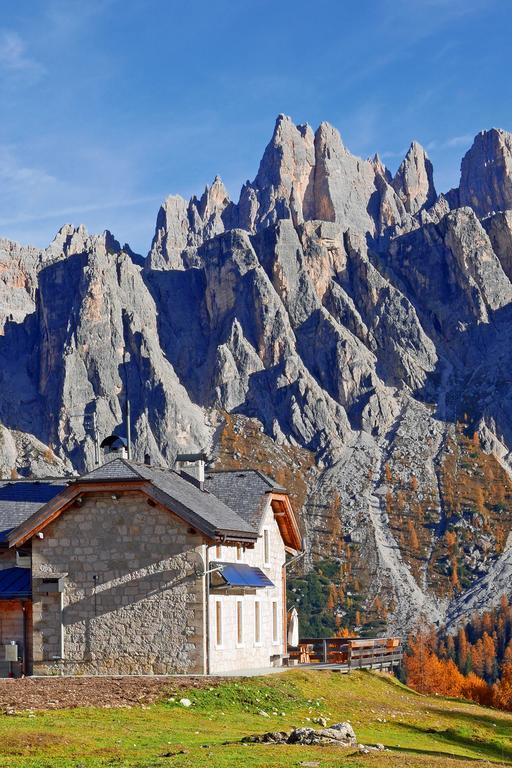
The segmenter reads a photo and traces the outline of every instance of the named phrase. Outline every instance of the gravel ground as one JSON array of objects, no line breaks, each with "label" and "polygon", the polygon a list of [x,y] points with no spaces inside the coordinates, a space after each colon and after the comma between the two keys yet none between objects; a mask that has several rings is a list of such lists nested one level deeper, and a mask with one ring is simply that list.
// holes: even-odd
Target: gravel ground
[{"label": "gravel ground", "polygon": [[32,677],[17,679],[0,679],[0,712],[7,713],[15,711],[72,708],[81,706],[102,707],[126,707],[152,703],[187,688],[200,688],[219,685],[223,678],[215,677],[115,676],[96,677],[62,677],[40,678]]}]

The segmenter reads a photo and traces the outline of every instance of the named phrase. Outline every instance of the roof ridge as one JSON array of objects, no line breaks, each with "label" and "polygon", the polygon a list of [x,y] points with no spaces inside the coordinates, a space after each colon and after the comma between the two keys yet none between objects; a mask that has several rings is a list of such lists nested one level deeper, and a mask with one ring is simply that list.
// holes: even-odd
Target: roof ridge
[{"label": "roof ridge", "polygon": [[11,483],[13,484],[22,482],[29,483],[39,483],[53,481],[67,481],[76,479],[80,475],[65,475],[61,476],[55,476],[33,477],[4,478],[0,478],[0,484],[4,484]]},{"label": "roof ridge", "polygon": [[236,473],[240,474],[249,473],[253,473],[257,475],[268,485],[272,488],[278,488],[284,490],[288,493],[288,491],[279,482],[269,475],[268,475],[258,468],[250,467],[249,468],[215,469],[208,469],[205,474],[221,474]]},{"label": "roof ridge", "polygon": [[131,460],[126,459],[123,457],[115,457],[117,458],[113,461],[119,460],[126,466],[132,470],[138,475],[140,479],[145,479],[136,468],[134,468],[133,464],[137,464]]}]

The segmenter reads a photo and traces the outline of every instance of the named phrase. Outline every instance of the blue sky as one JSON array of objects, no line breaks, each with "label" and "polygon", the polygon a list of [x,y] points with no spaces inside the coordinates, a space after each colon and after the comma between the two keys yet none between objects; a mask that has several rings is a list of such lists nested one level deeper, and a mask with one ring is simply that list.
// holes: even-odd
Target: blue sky
[{"label": "blue sky", "polygon": [[393,171],[413,138],[423,143],[434,163],[436,186],[441,192],[458,183],[460,160],[478,131],[493,126],[512,129],[512,83],[509,52],[512,11],[510,0],[339,0],[183,0],[32,0],[20,4],[0,0],[0,235],[45,247],[63,223],[83,223],[92,231],[109,230],[140,253],[148,252],[159,204],[169,193],[195,194],[220,173],[234,200],[244,180],[254,177],[278,112],[315,127],[324,119],[337,127],[350,151],[365,157],[378,151]]}]

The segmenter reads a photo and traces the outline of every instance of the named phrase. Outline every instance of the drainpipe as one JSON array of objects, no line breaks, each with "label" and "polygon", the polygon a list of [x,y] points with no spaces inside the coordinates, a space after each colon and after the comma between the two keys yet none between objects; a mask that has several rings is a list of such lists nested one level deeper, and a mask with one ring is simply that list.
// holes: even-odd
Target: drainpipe
[{"label": "drainpipe", "polygon": [[293,557],[287,562],[284,563],[282,568],[283,588],[283,607],[284,619],[283,623],[284,627],[284,655],[288,656],[288,643],[287,612],[287,568],[291,565],[297,562],[305,555],[305,549],[297,555]]},{"label": "drainpipe", "polygon": [[210,632],[209,599],[210,594],[209,581],[209,547],[207,543],[205,546],[205,575],[204,573],[205,584],[206,606],[205,605],[206,619],[206,675],[210,675]]},{"label": "drainpipe", "polygon": [[59,651],[59,655],[62,662],[64,659],[64,631],[65,633],[64,624],[64,595],[61,591],[59,595],[60,599],[60,607],[59,605],[60,613],[60,633],[59,642],[60,646]]},{"label": "drainpipe", "polygon": [[23,656],[22,667],[23,675],[27,677],[28,667],[28,631],[27,608],[27,602],[22,600],[23,627]]}]

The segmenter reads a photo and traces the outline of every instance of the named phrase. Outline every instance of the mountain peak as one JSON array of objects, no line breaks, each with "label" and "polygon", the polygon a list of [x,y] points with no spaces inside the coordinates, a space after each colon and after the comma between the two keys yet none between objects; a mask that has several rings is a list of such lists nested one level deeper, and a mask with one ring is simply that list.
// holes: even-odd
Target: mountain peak
[{"label": "mountain peak", "polygon": [[412,141],[408,150],[392,181],[392,185],[405,207],[406,211],[414,215],[424,208],[428,208],[435,202],[436,194],[433,179],[433,167],[423,146],[418,141]]},{"label": "mountain peak", "polygon": [[495,211],[502,211],[512,208],[512,134],[502,129],[492,128],[477,134],[472,145],[464,157],[461,164],[461,177],[459,195],[460,205],[470,205],[479,216],[485,216]]}]

